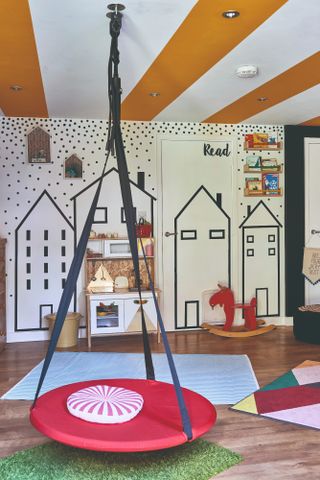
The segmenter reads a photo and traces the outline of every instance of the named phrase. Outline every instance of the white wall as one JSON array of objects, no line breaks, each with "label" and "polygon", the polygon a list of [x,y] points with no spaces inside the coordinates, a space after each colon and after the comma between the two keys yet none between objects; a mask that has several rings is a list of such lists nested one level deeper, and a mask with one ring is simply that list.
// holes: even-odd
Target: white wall
[{"label": "white wall", "polygon": [[[61,223],[69,222],[74,225],[73,197],[99,177],[104,160],[105,145],[107,122],[98,120],[48,119],[11,118],[2,117],[0,121],[0,209],[1,215],[0,236],[7,239],[7,332],[9,341],[39,340],[47,338],[47,331],[27,330],[35,327],[35,319],[30,317],[30,312],[17,305],[19,313],[18,326],[23,324],[23,331],[15,331],[15,302],[16,298],[15,277],[15,264],[17,256],[15,238],[22,221],[45,189],[65,217],[59,216]],[[214,142],[224,137],[232,141],[234,166],[232,182],[234,186],[229,198],[223,199],[223,205],[232,205],[227,209],[231,220],[232,285],[237,300],[241,298],[242,280],[242,249],[240,224],[248,218],[249,206],[253,210],[261,198],[244,197],[243,192],[245,177],[243,167],[247,153],[243,149],[243,135],[248,132],[277,132],[283,141],[283,126],[220,125],[181,123],[124,122],[122,127],[131,181],[136,182],[138,172],[145,172],[145,190],[156,198],[155,207],[155,216],[157,244],[157,278],[161,289],[163,276],[161,205],[163,196],[166,192],[162,191],[160,158],[158,149],[161,139],[179,137],[192,142],[195,136],[205,136]],[[28,164],[26,134],[38,124],[51,134],[51,164]],[[63,161],[75,152],[83,162],[83,179],[65,179],[63,175]],[[274,216],[283,226],[284,216],[284,197],[265,198],[265,203]],[[284,313],[284,290],[283,263],[284,257],[283,228],[280,228],[280,316]],[[22,269],[20,278],[18,300],[24,297],[25,273]],[[283,150],[279,152],[264,152],[263,157],[276,156],[279,162],[283,163]],[[46,215],[40,208],[32,218],[41,223],[45,219]],[[46,298],[40,298],[34,290],[32,294],[35,305],[46,303]],[[59,276],[55,293],[61,292],[61,280]],[[263,257],[259,271],[263,272],[267,264]],[[115,159],[110,158],[108,168],[116,167]],[[108,225],[108,231],[114,232],[118,226]],[[149,209],[149,198],[146,194],[145,210]],[[68,241],[71,246],[70,230],[68,226]],[[86,213],[85,208],[82,213],[84,221]],[[83,312],[83,302],[78,309]],[[56,261],[62,262],[57,253]],[[33,219],[32,231],[36,223]],[[201,173],[201,164],[197,170]],[[57,221],[51,223],[54,228]],[[48,295],[48,304],[52,302]],[[76,222],[81,225],[81,218]],[[120,201],[116,198],[115,205]],[[283,173],[281,179],[283,185]]]}]

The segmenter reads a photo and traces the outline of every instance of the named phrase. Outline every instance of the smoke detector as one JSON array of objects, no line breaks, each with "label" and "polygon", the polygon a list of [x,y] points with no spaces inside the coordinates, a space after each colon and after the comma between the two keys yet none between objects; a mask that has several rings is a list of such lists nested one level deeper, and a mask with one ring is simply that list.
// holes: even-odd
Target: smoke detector
[{"label": "smoke detector", "polygon": [[256,76],[258,72],[258,68],[256,66],[252,65],[241,65],[243,66],[239,66],[236,70],[236,75],[241,78],[251,78]]}]

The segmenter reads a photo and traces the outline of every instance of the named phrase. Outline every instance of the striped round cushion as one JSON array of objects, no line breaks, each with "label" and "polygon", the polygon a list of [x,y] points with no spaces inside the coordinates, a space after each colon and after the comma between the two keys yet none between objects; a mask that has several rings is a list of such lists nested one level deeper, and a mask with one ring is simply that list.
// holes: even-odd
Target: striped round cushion
[{"label": "striped round cushion", "polygon": [[136,392],[119,387],[115,387],[104,385],[95,385],[75,392],[67,398],[67,407],[69,412],[73,415],[84,420],[91,422],[106,424],[122,423],[130,420],[136,416],[142,408],[143,404],[143,397]]}]

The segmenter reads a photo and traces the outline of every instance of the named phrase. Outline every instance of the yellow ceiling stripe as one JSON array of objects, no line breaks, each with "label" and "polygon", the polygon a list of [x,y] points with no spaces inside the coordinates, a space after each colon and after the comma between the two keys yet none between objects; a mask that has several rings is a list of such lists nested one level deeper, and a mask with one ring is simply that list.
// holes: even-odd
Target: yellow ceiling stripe
[{"label": "yellow ceiling stripe", "polygon": [[[6,116],[16,116],[47,117],[48,115],[44,92],[38,58],[32,23],[29,7],[28,0],[1,0],[0,9],[0,42],[1,46],[0,61],[0,107]],[[23,87],[23,90],[15,92],[9,88],[12,85],[18,85]]]},{"label": "yellow ceiling stripe", "polygon": [[[203,122],[212,123],[228,123],[235,124],[245,120],[273,106],[320,83],[320,53],[318,52],[269,81],[209,117]],[[263,97],[268,99],[263,102],[257,100]]]},{"label": "yellow ceiling stripe", "polygon": [[[173,36],[135,87],[125,99],[122,106],[122,118],[129,120],[151,120],[184,91],[251,33],[278,9],[285,4],[288,0],[232,0],[232,9],[240,11],[240,17],[228,20],[222,16],[222,12],[229,9],[226,0],[199,0]],[[161,96],[151,97],[149,92],[159,92]]]},{"label": "yellow ceiling stripe", "polygon": [[320,116],[316,117],[315,117],[308,120],[300,124],[300,125],[309,126],[320,126]]}]

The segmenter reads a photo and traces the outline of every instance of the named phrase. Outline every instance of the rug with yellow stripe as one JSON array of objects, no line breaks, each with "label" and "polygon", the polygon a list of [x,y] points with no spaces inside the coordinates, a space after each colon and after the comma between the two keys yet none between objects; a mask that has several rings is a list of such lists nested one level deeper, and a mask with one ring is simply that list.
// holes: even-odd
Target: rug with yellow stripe
[{"label": "rug with yellow stripe", "polygon": [[307,360],[278,378],[269,384],[253,393],[231,407],[234,410],[252,414],[314,428],[320,429],[320,362]]}]

